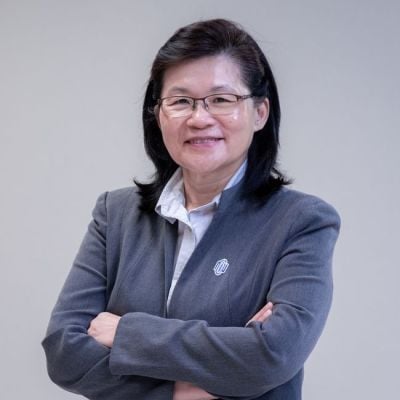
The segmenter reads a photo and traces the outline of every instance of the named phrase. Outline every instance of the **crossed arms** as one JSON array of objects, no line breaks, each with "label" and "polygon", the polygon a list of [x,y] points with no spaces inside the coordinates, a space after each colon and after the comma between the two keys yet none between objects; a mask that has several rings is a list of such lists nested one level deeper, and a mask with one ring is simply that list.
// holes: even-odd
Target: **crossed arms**
[{"label": "crossed arms", "polygon": [[[101,312],[96,318],[91,321],[88,331],[88,334],[101,344],[109,348],[112,347],[120,317],[114,314],[106,312]],[[174,387],[173,400],[208,400],[217,399],[217,397],[194,385],[188,382],[176,381]],[[269,302],[260,310],[247,322],[246,326],[253,322],[258,322],[263,323],[271,316],[273,304]]]}]

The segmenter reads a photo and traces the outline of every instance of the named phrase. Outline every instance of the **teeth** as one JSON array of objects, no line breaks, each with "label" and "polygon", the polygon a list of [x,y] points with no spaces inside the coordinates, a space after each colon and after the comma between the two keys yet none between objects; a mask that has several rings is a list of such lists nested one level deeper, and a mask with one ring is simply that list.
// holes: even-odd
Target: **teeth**
[{"label": "teeth", "polygon": [[195,144],[200,144],[214,142],[220,140],[217,138],[205,138],[203,139],[194,139],[190,140],[190,143]]}]

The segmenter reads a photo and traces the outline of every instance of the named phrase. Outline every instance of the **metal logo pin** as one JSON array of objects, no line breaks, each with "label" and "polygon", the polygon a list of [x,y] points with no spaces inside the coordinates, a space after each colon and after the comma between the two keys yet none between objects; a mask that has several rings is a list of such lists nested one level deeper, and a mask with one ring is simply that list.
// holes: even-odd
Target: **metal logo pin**
[{"label": "metal logo pin", "polygon": [[217,261],[213,269],[216,276],[219,276],[225,273],[229,266],[229,263],[227,259],[221,259]]}]

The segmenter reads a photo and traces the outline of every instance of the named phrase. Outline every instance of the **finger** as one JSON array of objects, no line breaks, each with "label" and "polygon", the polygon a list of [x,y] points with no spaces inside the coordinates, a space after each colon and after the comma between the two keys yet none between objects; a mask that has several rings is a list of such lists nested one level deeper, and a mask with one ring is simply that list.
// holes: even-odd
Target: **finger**
[{"label": "finger", "polygon": [[88,334],[93,337],[95,336],[97,328],[96,329],[98,320],[96,319],[99,317],[95,317],[90,323],[88,328],[87,331]]},{"label": "finger", "polygon": [[262,316],[257,320],[260,322],[265,322],[272,314],[272,310],[266,310]]},{"label": "finger", "polygon": [[261,309],[247,322],[245,326],[246,326],[252,322],[255,321],[260,322],[264,322],[272,313],[273,303],[271,302],[269,302]]},{"label": "finger", "polygon": [[250,323],[255,322],[261,322],[261,323],[266,321],[272,314],[272,310],[267,310],[262,314],[255,318],[254,317],[246,323],[245,327],[247,327]]},{"label": "finger", "polygon": [[256,318],[253,318],[252,321],[263,322],[271,315],[272,315],[272,310],[269,309],[264,311]]},{"label": "finger", "polygon": [[260,309],[250,320],[257,319],[261,316],[268,310],[272,310],[273,304],[270,302],[268,302],[265,306]]},{"label": "finger", "polygon": [[92,327],[90,325],[87,331],[88,335],[90,336],[94,336],[94,331]]}]

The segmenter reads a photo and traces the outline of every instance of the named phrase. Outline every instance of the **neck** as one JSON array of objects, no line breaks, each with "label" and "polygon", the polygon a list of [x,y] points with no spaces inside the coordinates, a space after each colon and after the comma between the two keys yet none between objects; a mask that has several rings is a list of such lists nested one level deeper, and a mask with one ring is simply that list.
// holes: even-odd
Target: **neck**
[{"label": "neck", "polygon": [[195,208],[199,207],[208,203],[223,190],[233,175],[234,174],[225,175],[217,177],[211,177],[207,174],[203,175],[193,175],[187,171],[183,171],[183,179],[186,204],[186,209],[189,211]]}]

